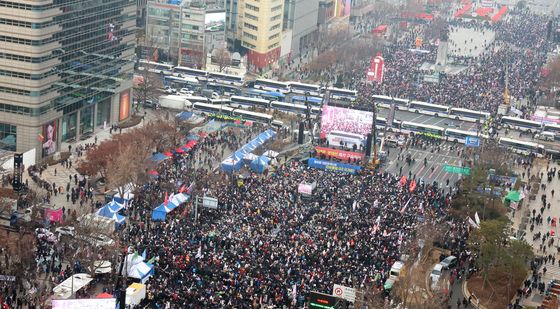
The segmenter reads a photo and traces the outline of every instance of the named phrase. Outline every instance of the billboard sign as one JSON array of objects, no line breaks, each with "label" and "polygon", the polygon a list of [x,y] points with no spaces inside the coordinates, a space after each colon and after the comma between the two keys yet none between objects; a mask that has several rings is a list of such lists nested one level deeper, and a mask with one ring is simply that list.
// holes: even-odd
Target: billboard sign
[{"label": "billboard sign", "polygon": [[355,174],[356,172],[361,170],[363,168],[360,166],[354,165],[341,163],[337,162],[318,159],[314,158],[310,158],[308,161],[308,166],[314,168],[321,169],[329,171],[338,172],[342,172],[351,174]]},{"label": "billboard sign", "polygon": [[218,200],[215,198],[204,196],[203,199],[203,207],[213,209],[217,209],[218,207]]},{"label": "billboard sign", "polygon": [[310,292],[309,297],[309,308],[318,308],[327,309],[331,308],[334,309],[337,303],[337,298],[333,296],[321,293],[315,292]]},{"label": "billboard sign", "polygon": [[76,308],[85,309],[116,309],[116,298],[109,298],[107,299],[76,299],[56,300],[52,300],[52,309],[72,309]]},{"label": "billboard sign", "polygon": [[335,158],[341,160],[357,160],[355,159],[363,160],[364,158],[364,154],[360,153],[342,150],[323,147],[317,146],[315,149],[316,153],[324,156],[329,157]]},{"label": "billboard sign", "polygon": [[465,145],[468,147],[479,147],[480,145],[480,141],[478,137],[467,136],[465,141]]},{"label": "billboard sign", "polygon": [[373,116],[372,112],[358,110],[325,105],[322,110],[321,127],[321,134],[325,135],[333,131],[340,131],[358,134],[366,135],[371,132],[371,128]]},{"label": "billboard sign", "polygon": [[41,138],[42,142],[42,150],[43,158],[54,154],[57,150],[57,132],[56,119],[51,122],[43,125]]},{"label": "billboard sign", "polygon": [[298,185],[298,193],[306,195],[312,195],[313,190],[316,186],[316,182],[311,183],[307,183],[303,182]]},{"label": "billboard sign", "polygon": [[120,97],[119,119],[119,122],[128,118],[130,113],[130,90],[126,90],[126,91],[121,92]]}]

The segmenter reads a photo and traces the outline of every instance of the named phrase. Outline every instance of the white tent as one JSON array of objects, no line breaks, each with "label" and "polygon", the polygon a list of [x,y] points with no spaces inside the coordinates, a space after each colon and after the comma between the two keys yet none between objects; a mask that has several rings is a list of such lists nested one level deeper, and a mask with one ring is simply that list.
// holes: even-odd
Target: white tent
[{"label": "white tent", "polygon": [[93,267],[95,271],[95,274],[103,274],[110,273],[112,268],[112,264],[110,261],[102,260],[98,260],[93,263]]},{"label": "white tent", "polygon": [[[126,267],[127,275],[129,277],[141,280],[141,281],[145,282],[149,276],[150,270],[151,272],[152,267],[145,263],[143,257],[137,254],[128,254],[125,267]],[[122,275],[124,275],[125,268],[123,267]]]},{"label": "white tent", "polygon": [[169,198],[169,202],[170,202],[176,205],[179,205],[187,201],[189,196],[182,193],[178,193],[173,195]]},{"label": "white tent", "polygon": [[54,294],[52,298],[55,299],[69,299],[72,295],[85,286],[87,286],[93,279],[91,276],[85,273],[79,273],[81,274],[76,274],[68,278],[58,285],[53,289]]},{"label": "white tent", "polygon": [[279,153],[272,150],[269,150],[267,151],[262,155],[270,158],[276,158],[279,154]]}]

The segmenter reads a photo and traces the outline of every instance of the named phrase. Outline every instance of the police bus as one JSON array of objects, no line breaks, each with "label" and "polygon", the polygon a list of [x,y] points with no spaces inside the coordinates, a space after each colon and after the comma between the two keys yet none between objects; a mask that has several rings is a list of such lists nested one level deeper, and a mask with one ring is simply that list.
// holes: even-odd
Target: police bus
[{"label": "police bus", "polygon": [[307,84],[296,82],[289,82],[288,85],[292,93],[300,94],[304,94],[308,93],[311,95],[316,96],[320,96],[321,94],[321,88],[319,85]]},{"label": "police bus", "polygon": [[388,108],[393,104],[399,109],[407,109],[409,104],[410,100],[406,99],[396,98],[388,96],[382,95],[373,95],[374,102],[381,107]]},{"label": "police bus", "polygon": [[426,114],[438,116],[443,115],[447,115],[449,112],[449,107],[447,106],[429,103],[425,102],[417,101],[411,101],[408,106],[409,111]]},{"label": "police bus", "polygon": [[241,96],[232,96],[230,97],[231,103],[229,104],[233,107],[240,108],[254,107],[253,106],[261,108],[269,108],[270,102],[267,100],[256,98],[247,97]]},{"label": "police bus", "polygon": [[240,117],[244,120],[248,120],[258,122],[260,123],[271,124],[272,120],[273,120],[273,116],[267,114],[249,111],[241,109],[235,109],[232,114],[232,115]]},{"label": "police bus", "polygon": [[442,138],[444,134],[444,128],[437,126],[423,124],[413,123],[415,122],[402,121],[400,126],[401,132],[406,133],[418,133],[438,138]]},{"label": "police bus", "polygon": [[230,107],[223,105],[216,105],[204,103],[194,103],[193,105],[193,109],[207,113],[223,114],[227,115],[231,115],[234,109]]},{"label": "police bus", "polygon": [[536,121],[528,120],[516,117],[503,116],[500,121],[502,125],[510,129],[513,129],[522,131],[533,132],[540,131],[542,127],[541,123]]},{"label": "police bus", "polygon": [[263,90],[280,92],[285,94],[290,92],[289,85],[287,82],[282,82],[273,80],[265,79],[257,79],[254,83],[254,84],[253,88]]},{"label": "police bus", "polygon": [[500,146],[504,147],[516,153],[526,155],[533,154],[539,157],[543,157],[544,153],[544,146],[536,143],[531,142],[527,142],[509,138],[501,137],[498,142]]},{"label": "police bus", "polygon": [[451,108],[449,112],[449,115],[453,118],[458,120],[469,121],[477,121],[483,122],[489,119],[491,115],[487,112],[478,111],[461,108]]}]

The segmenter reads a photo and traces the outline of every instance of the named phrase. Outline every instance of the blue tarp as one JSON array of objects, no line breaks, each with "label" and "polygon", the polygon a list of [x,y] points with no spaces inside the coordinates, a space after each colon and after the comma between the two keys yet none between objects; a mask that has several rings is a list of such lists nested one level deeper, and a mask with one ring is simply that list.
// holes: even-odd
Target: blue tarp
[{"label": "blue tarp", "polygon": [[268,165],[271,159],[265,156],[260,156],[251,162],[250,167],[251,169],[257,173],[263,173],[266,168]]},{"label": "blue tarp", "polygon": [[181,121],[185,121],[191,118],[193,114],[192,112],[188,112],[184,111],[186,112],[182,112],[177,115],[176,118]]},{"label": "blue tarp", "polygon": [[151,158],[151,160],[157,163],[159,163],[167,159],[168,159],[168,157],[161,153],[155,153]]},{"label": "blue tarp", "polygon": [[230,172],[240,169],[242,165],[244,156],[249,153],[250,153],[263,144],[268,140],[276,135],[276,132],[270,129],[260,134],[254,139],[245,145],[235,152],[222,162],[221,166],[223,171]]}]

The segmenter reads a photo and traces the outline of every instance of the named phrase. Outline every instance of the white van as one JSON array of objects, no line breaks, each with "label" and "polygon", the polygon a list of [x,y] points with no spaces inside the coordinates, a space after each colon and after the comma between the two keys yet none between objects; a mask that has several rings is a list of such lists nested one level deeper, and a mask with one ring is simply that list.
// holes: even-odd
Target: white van
[{"label": "white van", "polygon": [[388,288],[391,288],[396,281],[397,283],[400,274],[404,266],[404,263],[400,261],[396,261],[392,266],[389,273],[389,277],[386,280],[384,286]]}]

